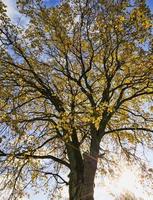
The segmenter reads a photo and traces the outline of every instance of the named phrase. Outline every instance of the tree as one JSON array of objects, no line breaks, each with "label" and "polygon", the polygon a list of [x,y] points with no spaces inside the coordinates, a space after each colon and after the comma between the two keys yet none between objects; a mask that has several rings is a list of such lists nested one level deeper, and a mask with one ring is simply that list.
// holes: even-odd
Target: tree
[{"label": "tree", "polygon": [[[2,190],[11,188],[10,199],[16,198],[22,195],[23,190],[30,185],[35,185],[43,183],[47,191],[47,185],[59,188],[61,184],[68,184],[70,200],[93,200],[94,188],[94,180],[97,169],[103,171],[107,171],[107,167],[113,164],[113,155],[123,154],[129,159],[138,159],[137,146],[144,145],[148,148],[152,146],[152,132],[153,118],[152,114],[153,84],[153,65],[151,23],[151,13],[144,0],[123,0],[64,0],[56,7],[47,7],[41,0],[33,1],[17,0],[18,9],[30,19],[28,27],[23,29],[20,24],[13,24],[7,16],[4,4],[0,2],[0,52],[0,89],[1,93],[0,102],[1,140],[0,156],[1,172],[3,180],[2,185]],[[50,183],[50,177],[54,178],[56,182]]]}]

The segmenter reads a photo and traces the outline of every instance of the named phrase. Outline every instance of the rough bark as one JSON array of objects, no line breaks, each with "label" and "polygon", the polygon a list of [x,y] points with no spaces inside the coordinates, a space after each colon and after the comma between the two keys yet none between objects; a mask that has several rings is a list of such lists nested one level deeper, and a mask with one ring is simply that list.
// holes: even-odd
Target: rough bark
[{"label": "rough bark", "polygon": [[[83,158],[83,159],[79,164],[79,160],[74,164],[75,168],[71,168],[70,177],[69,188],[69,192],[70,200],[94,200],[94,181],[97,168],[98,157],[99,151],[99,146],[100,140],[96,138],[98,137],[93,137],[91,141],[91,146],[90,153],[84,153]],[[74,156],[73,159],[75,160]]]},{"label": "rough bark", "polygon": [[100,142],[103,135],[100,135],[99,133],[93,125],[92,124],[90,128],[91,140],[89,152],[87,152],[82,155],[81,153],[79,144],[77,139],[77,135],[75,133],[72,137],[73,141],[67,145],[67,151],[70,163],[70,167],[69,194],[70,200],[94,200],[94,181],[97,168],[98,159]]},{"label": "rough bark", "polygon": [[94,180],[97,167],[97,159],[87,154],[85,154],[84,157],[84,163],[82,171],[75,171],[71,170],[70,177],[70,181],[69,190],[70,200],[94,200]]}]

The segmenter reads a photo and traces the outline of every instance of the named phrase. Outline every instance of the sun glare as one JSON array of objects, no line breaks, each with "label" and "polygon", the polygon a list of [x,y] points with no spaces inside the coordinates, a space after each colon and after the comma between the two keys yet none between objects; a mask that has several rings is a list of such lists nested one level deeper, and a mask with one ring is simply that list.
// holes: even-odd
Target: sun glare
[{"label": "sun glare", "polygon": [[119,189],[119,191],[130,190],[130,191],[134,189],[136,185],[138,179],[137,174],[136,174],[130,169],[126,168],[128,169],[124,169],[126,170],[122,173],[117,182],[117,185]]},{"label": "sun glare", "polygon": [[109,193],[114,197],[113,199],[118,197],[122,194],[129,193],[133,194],[138,198],[142,197],[141,198],[149,200],[153,199],[153,196],[148,195],[148,194],[145,189],[145,185],[143,181],[141,179],[141,174],[142,176],[140,169],[136,166],[129,166],[122,163],[120,167],[117,169],[115,169],[115,172],[113,176],[110,176],[104,179],[104,182],[105,190]]}]

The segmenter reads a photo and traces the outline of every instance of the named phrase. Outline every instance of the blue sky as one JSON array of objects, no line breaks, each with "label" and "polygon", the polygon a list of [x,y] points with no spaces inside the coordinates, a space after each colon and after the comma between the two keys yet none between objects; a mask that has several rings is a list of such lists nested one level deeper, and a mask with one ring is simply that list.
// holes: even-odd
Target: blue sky
[{"label": "blue sky", "polygon": [[59,0],[46,0],[44,1],[47,6],[52,6],[56,5],[61,1]]},{"label": "blue sky", "polygon": [[150,8],[152,11],[153,13],[153,0],[148,0],[148,4]]}]

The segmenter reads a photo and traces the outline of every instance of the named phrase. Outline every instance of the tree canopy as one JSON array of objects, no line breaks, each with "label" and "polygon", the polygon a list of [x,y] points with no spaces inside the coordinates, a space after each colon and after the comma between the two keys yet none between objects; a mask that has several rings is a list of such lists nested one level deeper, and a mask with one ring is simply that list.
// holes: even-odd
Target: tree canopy
[{"label": "tree canopy", "polygon": [[69,194],[70,200],[92,200],[93,196],[95,175],[97,170],[106,174],[115,162],[114,157],[124,156],[129,160],[135,159],[139,162],[139,147],[153,148],[153,103],[153,65],[152,42],[152,15],[144,0],[62,0],[57,7],[47,7],[43,1],[39,0],[34,1],[18,0],[17,3],[19,11],[28,17],[30,21],[25,29],[19,24],[13,24],[6,14],[6,6],[0,1],[0,126],[0,156],[1,190],[7,193],[10,199],[15,199],[20,197],[29,185],[36,186],[40,185],[50,192],[50,196],[55,194],[51,188],[59,189],[62,184],[69,185]]}]

